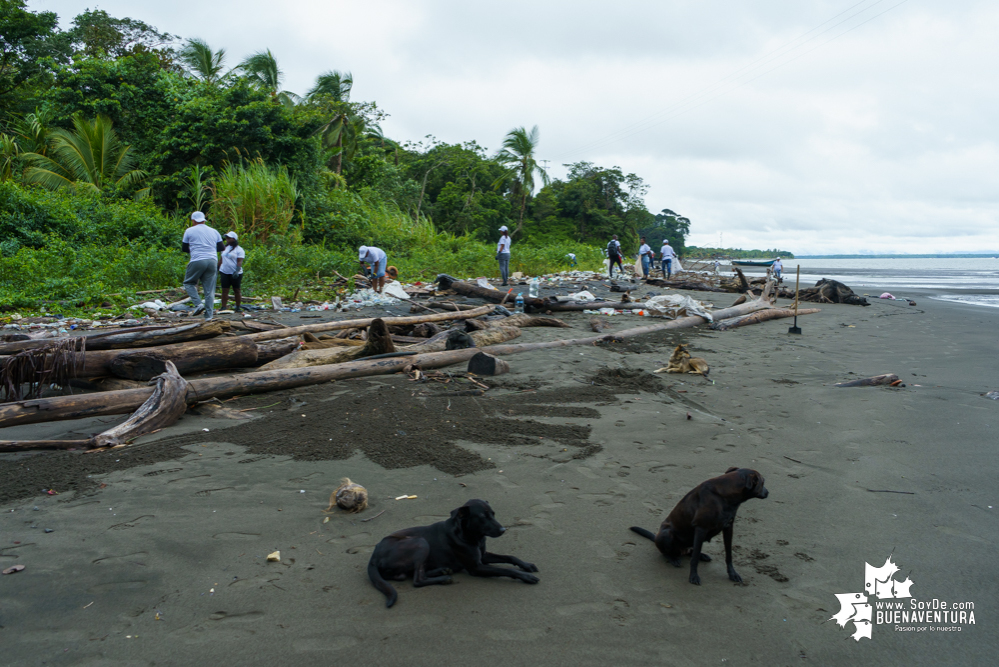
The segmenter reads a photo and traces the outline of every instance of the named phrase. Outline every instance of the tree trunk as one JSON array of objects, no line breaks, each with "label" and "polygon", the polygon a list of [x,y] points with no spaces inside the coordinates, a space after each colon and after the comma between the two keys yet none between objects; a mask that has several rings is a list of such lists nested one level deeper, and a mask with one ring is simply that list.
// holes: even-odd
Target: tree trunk
[{"label": "tree trunk", "polygon": [[258,355],[257,344],[248,336],[240,336],[130,350],[113,350],[85,352],[83,370],[79,373],[79,377],[97,377],[109,375],[132,380],[149,380],[166,371],[166,361],[172,361],[182,375],[212,370],[251,367],[257,364]]},{"label": "tree trunk", "polygon": [[212,320],[207,322],[201,322],[179,326],[155,327],[145,327],[95,333],[79,337],[71,337],[33,339],[0,344],[0,354],[13,354],[22,350],[41,348],[58,341],[73,338],[84,341],[86,351],[148,347],[211,338],[230,330],[229,322],[224,320]]},{"label": "tree trunk", "polygon": [[257,364],[263,365],[293,352],[298,346],[299,342],[297,336],[257,343]]},{"label": "tree trunk", "polygon": [[124,444],[138,437],[174,424],[186,410],[187,383],[181,376],[173,362],[165,361],[165,372],[156,378],[156,387],[151,395],[128,420],[92,438],[92,447],[106,447]]},{"label": "tree trunk", "polygon": [[[337,330],[368,327],[376,318],[334,321],[286,328],[246,335],[241,337],[258,342],[295,335],[299,335],[307,332],[314,333]],[[387,326],[410,325],[428,322],[436,322],[472,318],[488,314],[494,310],[494,306],[481,306],[468,311],[447,313],[440,313],[411,317],[398,317],[382,318]]]},{"label": "tree trunk", "polygon": [[[288,389],[335,380],[395,373],[414,366],[427,370],[465,362],[479,352],[502,355],[573,345],[582,345],[626,338],[663,330],[690,328],[706,323],[705,318],[691,316],[621,331],[614,334],[578,339],[472,348],[399,357],[365,360],[306,368],[256,372],[194,380],[188,383],[187,402]],[[29,400],[0,404],[0,428],[26,424],[116,414],[127,414],[138,408],[152,394],[152,389],[129,390]],[[719,319],[734,317],[769,308],[768,302],[754,301],[743,305],[717,311],[714,316]]]},{"label": "tree trunk", "polygon": [[721,320],[717,320],[710,325],[710,329],[722,331],[775,319],[792,317],[796,315],[802,315],[820,312],[822,310],[817,308],[799,309],[796,314],[795,309],[780,309],[772,308],[737,317]]}]

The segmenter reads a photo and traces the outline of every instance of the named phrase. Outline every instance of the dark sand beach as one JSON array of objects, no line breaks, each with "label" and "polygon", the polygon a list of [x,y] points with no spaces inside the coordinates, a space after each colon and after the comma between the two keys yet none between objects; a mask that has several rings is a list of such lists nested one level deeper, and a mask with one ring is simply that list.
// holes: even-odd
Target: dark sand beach
[{"label": "dark sand beach", "polygon": [[[996,454],[999,403],[981,395],[999,387],[995,361],[999,310],[920,298],[917,306],[875,300],[871,307],[822,305],[822,312],[799,319],[803,336],[788,336],[789,319],[722,332],[703,329],[652,334],[624,342],[536,351],[509,357],[512,373],[484,381],[493,388],[482,397],[455,394],[451,385],[413,382],[401,375],[364,378],[236,399],[225,404],[248,420],[189,414],[176,425],[126,448],[95,454],[51,452],[0,456],[0,569],[23,563],[25,571],[0,577],[0,664],[7,665],[377,665],[501,664],[522,665],[704,665],[993,664],[999,645],[997,628],[999,512]],[[454,584],[416,589],[400,581],[399,602],[390,610],[365,576],[373,545],[396,529],[439,521],[471,497],[489,500],[508,532],[489,547],[537,564],[540,584],[456,575]],[[735,565],[745,581],[736,585],[726,578],[721,536],[705,547],[715,561],[700,566],[701,586],[687,583],[687,560],[676,570],[628,526],[655,528],[686,491],[732,466],[754,468],[765,476],[770,498],[745,502],[735,523]],[[890,553],[916,599],[975,603],[975,623],[955,631],[909,632],[884,623],[859,642],[829,618],[840,610],[836,594],[864,591],[865,562],[880,567]],[[4,438],[57,438],[98,431],[122,417],[5,428]],[[340,478],[349,477],[370,491],[370,507],[360,514],[323,513]],[[678,341],[711,364],[711,378],[657,374]],[[566,314],[574,329],[528,329],[518,343],[585,334],[589,315]],[[833,383],[890,371],[908,386],[836,388]],[[614,331],[649,322],[633,316],[614,316]],[[699,297],[727,307],[733,295],[704,294]],[[282,562],[265,561],[277,549]]]}]

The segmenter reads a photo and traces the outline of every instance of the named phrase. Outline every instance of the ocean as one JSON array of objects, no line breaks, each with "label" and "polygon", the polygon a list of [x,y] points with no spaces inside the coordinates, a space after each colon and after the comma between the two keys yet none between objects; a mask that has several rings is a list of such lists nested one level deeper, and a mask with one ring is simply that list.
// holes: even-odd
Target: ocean
[{"label": "ocean", "polygon": [[[796,270],[800,264],[802,286],[811,286],[822,278],[835,279],[851,287],[855,292],[875,297],[886,291],[899,298],[916,296],[986,307],[999,307],[999,258],[949,258],[814,259],[784,260],[785,284],[793,286]],[[763,275],[765,270],[758,267],[742,267],[748,275]]]}]

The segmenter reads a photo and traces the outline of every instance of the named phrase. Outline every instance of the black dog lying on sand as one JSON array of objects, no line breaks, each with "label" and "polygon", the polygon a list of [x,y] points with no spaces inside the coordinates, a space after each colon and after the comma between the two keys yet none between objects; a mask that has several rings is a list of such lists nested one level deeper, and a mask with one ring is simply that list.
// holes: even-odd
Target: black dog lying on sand
[{"label": "black dog lying on sand", "polygon": [[[452,511],[448,520],[430,525],[400,530],[384,538],[375,548],[368,565],[368,575],[374,586],[386,596],[386,606],[391,608],[397,599],[397,591],[385,579],[401,581],[412,575],[414,587],[452,583],[451,574],[466,571],[473,576],[488,577],[507,576],[533,585],[539,582],[538,577],[525,572],[538,572],[537,567],[512,556],[496,555],[485,550],[485,537],[500,537],[506,530],[495,518],[494,512],[486,501],[474,499]],[[491,566],[492,562],[514,565],[524,571]]]},{"label": "black dog lying on sand", "polygon": [[724,475],[707,480],[696,487],[681,500],[662,523],[657,536],[640,527],[631,527],[632,531],[654,541],[660,552],[676,567],[681,567],[680,556],[690,553],[691,559],[689,583],[700,585],[700,578],[697,572],[699,561],[710,561],[711,557],[701,552],[703,543],[710,540],[719,533],[723,533],[728,578],[737,583],[743,581],[733,567],[732,556],[733,524],[740,504],[752,498],[766,499],[768,495],[763,476],[755,470],[733,468],[728,469]]}]

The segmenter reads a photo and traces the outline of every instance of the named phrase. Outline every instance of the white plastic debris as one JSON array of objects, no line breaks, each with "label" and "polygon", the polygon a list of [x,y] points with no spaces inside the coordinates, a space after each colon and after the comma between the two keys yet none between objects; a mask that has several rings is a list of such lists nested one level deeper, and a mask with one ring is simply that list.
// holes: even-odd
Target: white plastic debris
[{"label": "white plastic debris", "polygon": [[581,301],[585,302],[592,301],[596,301],[597,297],[587,290],[584,290],[579,292],[567,295],[569,299],[575,301]]},{"label": "white plastic debris", "polygon": [[495,290],[496,288],[492,285],[491,285],[487,279],[483,277],[478,277],[475,282],[480,288]]},{"label": "white plastic debris", "polygon": [[707,309],[713,308],[712,304],[698,301],[686,295],[674,294],[668,294],[651,298],[644,304],[650,316],[663,317],[674,319],[680,316],[700,316],[712,323],[713,318]]},{"label": "white plastic debris", "polygon": [[405,291],[402,285],[399,281],[391,281],[384,286],[383,293],[397,299],[405,300],[409,300],[410,298],[409,294]]},{"label": "white plastic debris", "polygon": [[144,302],[143,303],[131,306],[130,309],[144,309],[156,311],[164,310],[168,308],[168,304],[158,299],[157,300]]}]

